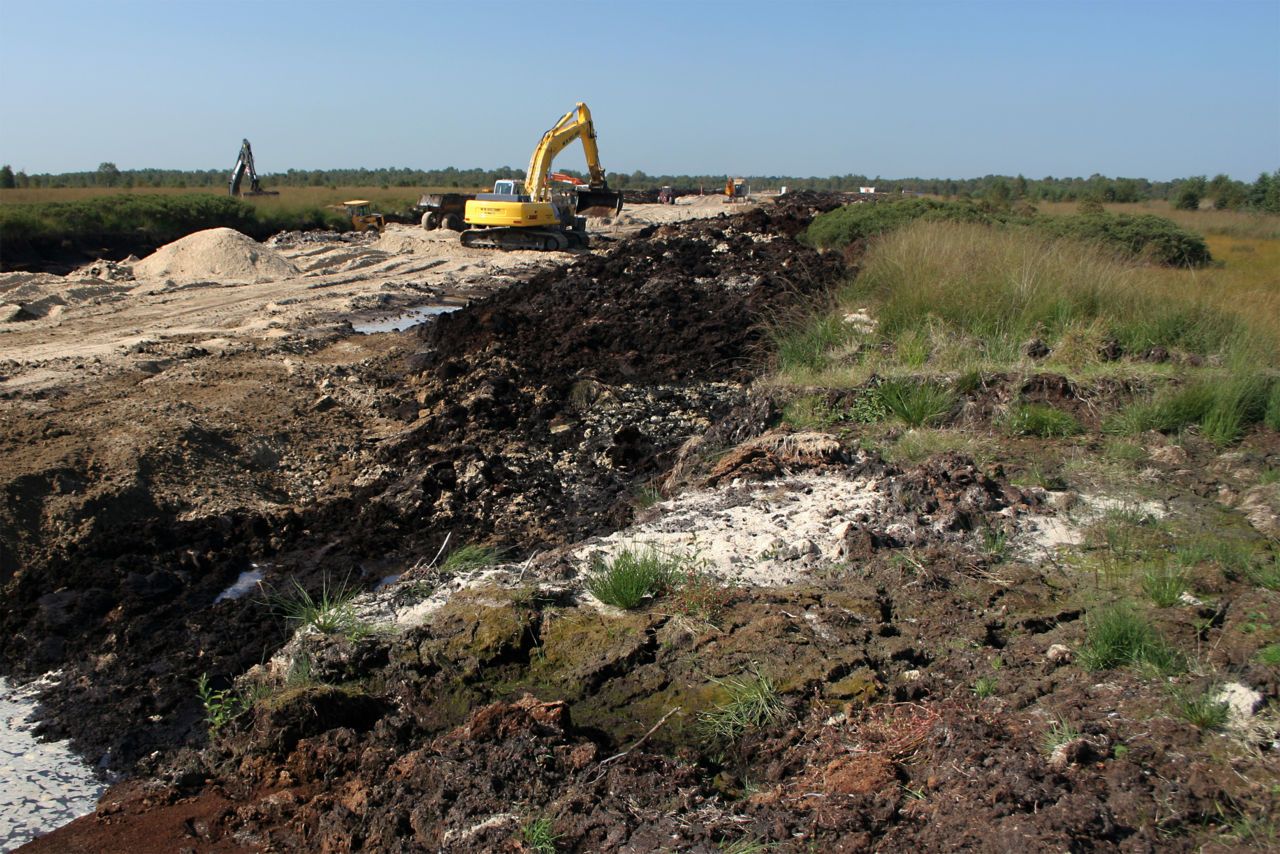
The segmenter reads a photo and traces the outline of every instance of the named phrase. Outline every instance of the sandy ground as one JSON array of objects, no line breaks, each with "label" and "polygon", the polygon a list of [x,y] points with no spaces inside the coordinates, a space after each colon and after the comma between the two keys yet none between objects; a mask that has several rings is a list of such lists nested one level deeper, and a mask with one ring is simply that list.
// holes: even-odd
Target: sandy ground
[{"label": "sandy ground", "polygon": [[[138,367],[145,371],[170,348],[194,348],[211,353],[240,350],[255,343],[297,336],[307,337],[356,322],[394,316],[413,306],[462,303],[534,270],[563,263],[574,254],[462,248],[455,233],[392,223],[380,237],[353,236],[350,241],[277,238],[260,248],[266,254],[282,256],[287,265],[258,265],[275,273],[292,265],[299,274],[256,281],[216,274],[241,258],[206,256],[208,276],[188,264],[184,276],[143,276],[148,269],[169,270],[145,258],[133,267],[134,280],[107,280],[82,273],[64,277],[46,274],[14,273],[0,275],[0,301],[14,317],[0,324],[0,393],[46,389],[121,368]],[[725,205],[719,196],[681,198],[679,205],[633,205],[614,219],[589,221],[599,252],[643,226],[718,215],[744,205]]]}]

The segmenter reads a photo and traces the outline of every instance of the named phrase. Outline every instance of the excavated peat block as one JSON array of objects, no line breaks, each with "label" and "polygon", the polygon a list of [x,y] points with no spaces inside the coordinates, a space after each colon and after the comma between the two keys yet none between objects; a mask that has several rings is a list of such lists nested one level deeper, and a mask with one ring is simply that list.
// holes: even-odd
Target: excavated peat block
[{"label": "excavated peat block", "polygon": [[[602,257],[587,257],[440,319],[402,374],[384,365],[363,378],[375,387],[404,387],[420,406],[399,416],[411,421],[399,435],[369,447],[353,464],[336,448],[329,464],[363,468],[349,489],[316,504],[281,506],[267,514],[258,505],[192,518],[152,490],[159,473],[206,491],[220,488],[209,459],[235,459],[240,449],[212,433],[183,452],[135,456],[136,471],[110,471],[92,460],[50,462],[51,468],[0,486],[9,500],[0,516],[0,546],[6,607],[0,615],[0,669],[20,678],[63,667],[66,677],[47,696],[47,733],[69,737],[91,759],[125,772],[153,751],[203,739],[202,712],[192,685],[203,672],[224,680],[264,660],[284,638],[282,621],[260,595],[213,603],[254,562],[271,565],[265,583],[286,590],[291,576],[315,590],[326,577],[365,582],[363,564],[400,558],[409,563],[450,535],[454,542],[491,541],[520,554],[619,527],[631,519],[635,485],[661,473],[677,444],[704,431],[739,403],[765,333],[763,324],[837,282],[845,274],[839,258],[819,255],[784,236],[800,214],[788,209],[702,223],[662,226]],[[308,399],[298,401],[296,430],[312,430],[317,419]]]}]

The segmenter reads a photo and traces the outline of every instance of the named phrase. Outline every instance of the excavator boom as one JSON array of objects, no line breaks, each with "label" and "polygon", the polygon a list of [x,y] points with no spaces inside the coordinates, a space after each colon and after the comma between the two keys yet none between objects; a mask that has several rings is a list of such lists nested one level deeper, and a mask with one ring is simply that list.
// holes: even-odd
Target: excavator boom
[{"label": "excavator boom", "polygon": [[586,187],[577,187],[577,210],[605,207],[620,211],[622,202],[621,194],[609,189],[605,172],[600,162],[594,127],[589,109],[585,103],[579,101],[574,108],[562,116],[550,130],[546,131],[532,154],[526,176],[526,191],[534,202],[550,200],[550,170],[555,157],[575,140],[581,139],[589,173],[589,181]]}]

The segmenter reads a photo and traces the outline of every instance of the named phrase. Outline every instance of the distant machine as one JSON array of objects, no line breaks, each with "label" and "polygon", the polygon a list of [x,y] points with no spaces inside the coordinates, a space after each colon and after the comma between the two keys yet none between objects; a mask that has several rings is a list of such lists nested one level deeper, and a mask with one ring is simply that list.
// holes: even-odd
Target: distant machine
[{"label": "distant machine", "polygon": [[731,177],[727,179],[724,191],[725,198],[724,201],[730,203],[741,200],[746,201],[750,193],[750,188],[745,178],[733,178]]},{"label": "distant machine", "polygon": [[[278,191],[271,191],[262,189],[254,164],[252,150],[249,140],[244,139],[229,182],[229,195],[233,197],[244,195],[252,196],[269,195],[279,195]],[[250,186],[248,191],[241,193],[241,183],[247,173],[250,180]]]}]

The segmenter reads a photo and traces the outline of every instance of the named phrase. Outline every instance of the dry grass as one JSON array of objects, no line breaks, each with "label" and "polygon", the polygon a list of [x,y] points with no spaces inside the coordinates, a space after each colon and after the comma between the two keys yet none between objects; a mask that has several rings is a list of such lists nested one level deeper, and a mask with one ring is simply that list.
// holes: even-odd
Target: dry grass
[{"label": "dry grass", "polygon": [[[479,189],[428,187],[417,188],[369,186],[359,187],[271,187],[268,181],[265,187],[279,191],[279,195],[243,197],[243,201],[267,213],[318,208],[356,198],[371,200],[378,209],[389,211],[404,210],[416,203],[422,194],[434,192],[467,192]],[[226,195],[226,185],[211,187],[178,188],[174,187],[96,188],[63,188],[13,189],[0,192],[0,204],[68,202],[115,195],[151,195],[174,196],[195,194]]]},{"label": "dry grass", "polygon": [[[1127,353],[1140,353],[1153,346],[1225,359],[1228,365],[1251,365],[1254,370],[1277,366],[1280,338],[1280,240],[1237,237],[1213,238],[1219,263],[1199,270],[1147,266],[1087,244],[977,225],[921,221],[875,240],[864,258],[860,276],[837,295],[837,308],[809,326],[798,326],[792,334],[806,339],[810,354],[803,360],[780,359],[779,385],[837,388],[858,385],[873,373],[885,376],[1008,370],[1025,362],[1018,345],[1036,336],[1054,349],[1049,364],[1076,375],[1108,367],[1099,359],[1099,347],[1106,339],[1117,339]],[[842,322],[844,315],[868,308],[879,325],[872,333]]]}]

